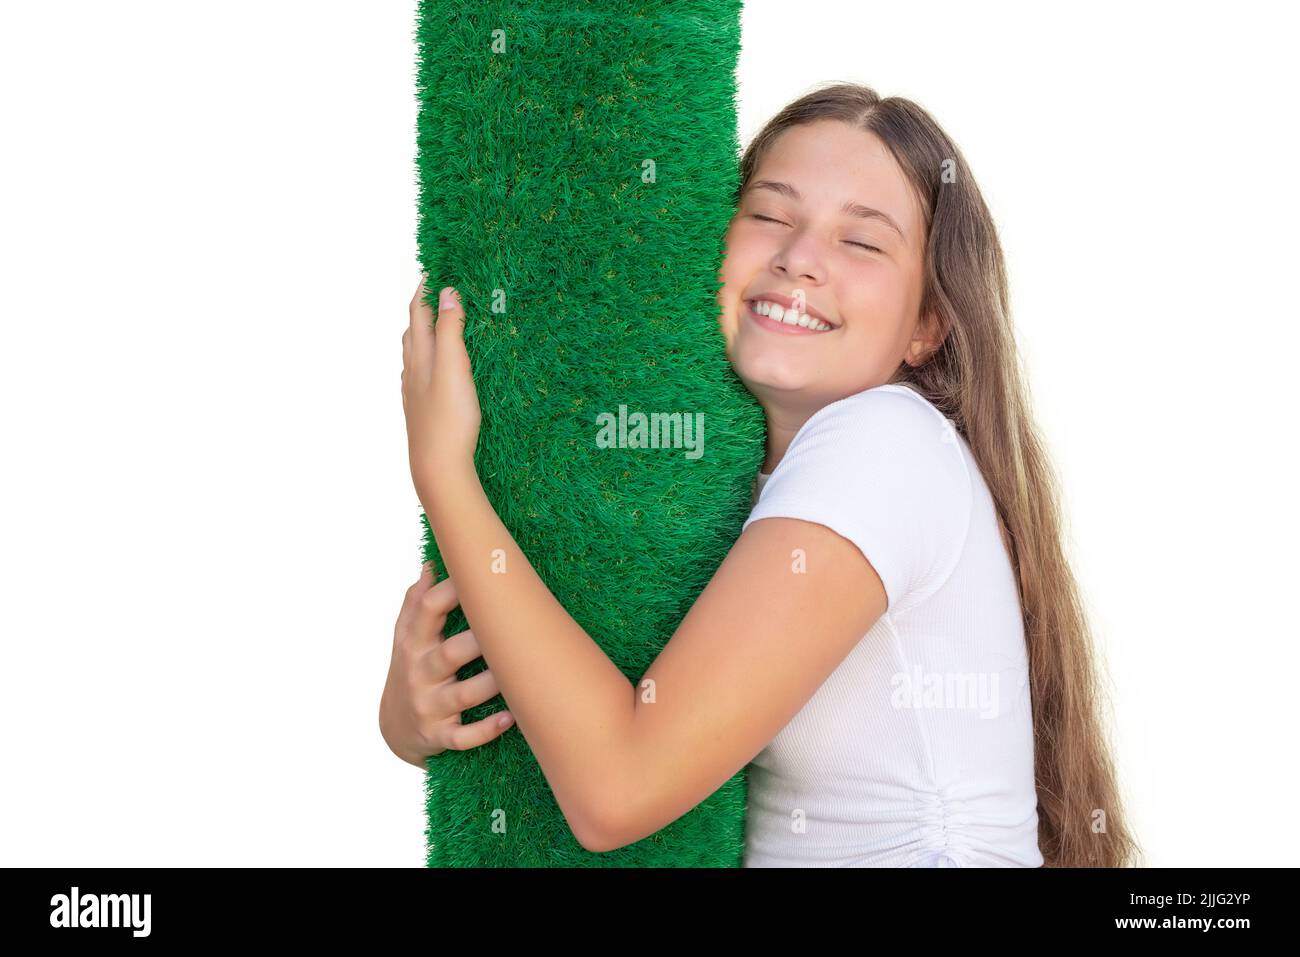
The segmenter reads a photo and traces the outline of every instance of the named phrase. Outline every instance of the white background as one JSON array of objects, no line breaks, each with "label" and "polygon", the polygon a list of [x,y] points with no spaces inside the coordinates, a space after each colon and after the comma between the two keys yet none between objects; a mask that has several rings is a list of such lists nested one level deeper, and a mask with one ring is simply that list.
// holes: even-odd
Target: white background
[{"label": "white background", "polygon": [[[409,480],[399,389],[401,336],[417,280],[413,2],[160,2],[8,4],[0,16],[0,408],[4,409],[0,549],[0,865],[423,865],[423,773],[386,750],[376,715],[400,599],[419,571],[420,511]],[[1294,367],[1296,223],[1293,27],[1277,21],[1282,4],[920,4],[750,1],[745,9],[740,91],[742,144],[783,104],[823,80],[850,79],[919,101],[948,129],[971,163],[1001,231],[1034,407],[1064,483],[1075,564],[1109,669],[1121,779],[1150,865],[1293,865],[1300,845],[1294,830],[1297,645]]]}]

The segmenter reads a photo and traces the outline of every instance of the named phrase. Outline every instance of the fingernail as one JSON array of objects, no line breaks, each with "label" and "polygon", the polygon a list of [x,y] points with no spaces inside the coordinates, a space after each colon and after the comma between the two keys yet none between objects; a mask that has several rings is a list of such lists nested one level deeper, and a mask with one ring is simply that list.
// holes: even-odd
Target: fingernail
[{"label": "fingernail", "polygon": [[506,728],[512,723],[512,716],[508,714],[503,714],[498,720],[498,726],[501,728]]},{"label": "fingernail", "polygon": [[440,295],[440,306],[444,308],[452,308],[456,303],[455,289],[449,286],[442,289]]}]

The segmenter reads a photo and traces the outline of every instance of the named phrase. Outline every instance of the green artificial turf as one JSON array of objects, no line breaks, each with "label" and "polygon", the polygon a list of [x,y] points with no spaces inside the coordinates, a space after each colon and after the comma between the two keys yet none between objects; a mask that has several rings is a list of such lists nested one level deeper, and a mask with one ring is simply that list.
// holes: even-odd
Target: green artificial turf
[{"label": "green artificial turf", "polygon": [[[718,277],[738,174],[734,71],[739,51],[741,0],[535,0],[471,2],[422,0],[417,13],[418,89],[419,255],[433,290],[455,284],[466,306],[466,339],[483,413],[476,465],[485,489],[505,524],[557,599],[634,683],[644,674],[726,555],[749,511],[751,483],[764,455],[762,410],[729,368],[718,323]],[[634,845],[604,854],[588,853],[574,838],[518,726],[486,746],[429,759],[425,787],[428,866],[741,866],[746,781],[744,769],[688,814]],[[599,414],[619,415],[681,412],[694,425],[703,414],[702,455],[681,447],[601,447]],[[500,696],[461,715],[466,724],[506,707]],[[424,557],[446,573],[424,515]],[[447,621],[448,637],[467,627],[459,608]],[[460,670],[463,679],[485,668],[482,658]]]}]

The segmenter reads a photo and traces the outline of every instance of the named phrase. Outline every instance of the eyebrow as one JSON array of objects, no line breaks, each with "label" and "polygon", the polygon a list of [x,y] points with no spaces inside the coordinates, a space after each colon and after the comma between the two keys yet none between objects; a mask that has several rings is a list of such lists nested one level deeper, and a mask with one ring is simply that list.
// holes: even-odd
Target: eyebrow
[{"label": "eyebrow", "polygon": [[[877,219],[890,226],[906,243],[906,237],[901,227],[885,212],[851,201],[845,203],[841,208],[844,213],[863,219]],[[764,189],[772,191],[796,201],[802,201],[803,197],[792,185],[784,182],[765,180],[757,180],[750,185],[750,189]]]}]

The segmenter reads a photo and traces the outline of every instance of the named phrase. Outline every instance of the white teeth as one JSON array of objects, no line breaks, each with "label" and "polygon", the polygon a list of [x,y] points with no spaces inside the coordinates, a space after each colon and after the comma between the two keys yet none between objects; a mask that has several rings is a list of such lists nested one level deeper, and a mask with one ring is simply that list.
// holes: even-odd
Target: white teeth
[{"label": "white teeth", "polygon": [[753,303],[754,311],[759,314],[790,325],[794,325],[819,331],[825,331],[832,328],[828,323],[801,313],[794,309],[787,309],[779,304],[760,300]]}]

